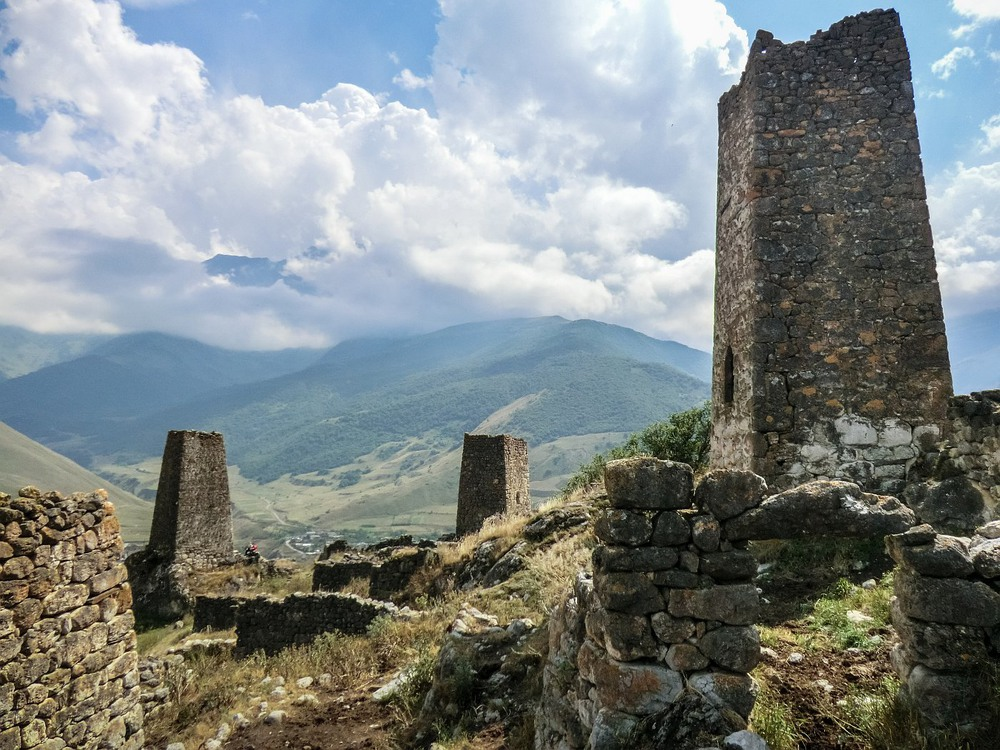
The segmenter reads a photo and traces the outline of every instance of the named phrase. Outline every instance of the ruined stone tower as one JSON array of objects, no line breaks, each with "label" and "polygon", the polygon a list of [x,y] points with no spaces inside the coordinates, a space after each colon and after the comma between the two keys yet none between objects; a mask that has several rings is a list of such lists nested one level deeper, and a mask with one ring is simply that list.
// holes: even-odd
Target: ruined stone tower
[{"label": "ruined stone tower", "polygon": [[848,477],[873,490],[898,491],[918,446],[935,438],[945,418],[951,378],[917,133],[908,53],[897,13],[889,10],[851,16],[806,41],[785,45],[766,32],[757,32],[742,79],[720,100],[712,458],[715,468],[752,468],[778,490],[817,477]]},{"label": "ruined stone tower", "polygon": [[488,517],[500,514],[527,514],[530,510],[529,475],[527,445],[524,440],[508,435],[479,435],[465,434],[459,488],[456,528],[456,533],[461,536],[478,531]]},{"label": "ruined stone tower", "polygon": [[169,431],[165,444],[148,547],[168,559],[198,568],[210,566],[233,559],[232,521],[225,451],[222,434],[193,431]]}]

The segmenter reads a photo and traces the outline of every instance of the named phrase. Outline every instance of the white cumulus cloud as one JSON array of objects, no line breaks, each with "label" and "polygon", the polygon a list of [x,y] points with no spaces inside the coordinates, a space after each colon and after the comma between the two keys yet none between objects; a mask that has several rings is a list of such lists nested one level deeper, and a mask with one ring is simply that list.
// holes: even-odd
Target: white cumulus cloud
[{"label": "white cumulus cloud", "polygon": [[[395,81],[401,88],[424,88],[434,98],[435,114],[408,107],[349,83],[335,83],[318,99],[293,107],[269,105],[256,97],[212,91],[198,56],[176,45],[144,43],[125,25],[120,5],[110,0],[9,0],[0,11],[0,91],[36,124],[0,160],[0,294],[5,300],[0,321],[39,329],[120,331],[153,328],[230,346],[269,347],[322,344],[385,327],[430,327],[511,314],[597,317],[702,346],[710,345],[712,253],[716,100],[735,80],[747,49],[746,37],[718,2],[669,0],[443,0],[431,75],[423,79],[405,69]],[[289,276],[270,287],[245,287],[206,273],[200,263],[218,252],[280,261]]]},{"label": "white cumulus cloud", "polygon": [[949,79],[957,69],[961,60],[966,59],[970,59],[975,57],[975,51],[971,48],[967,46],[963,46],[954,48],[941,58],[931,64],[931,70],[934,75],[943,80]]}]

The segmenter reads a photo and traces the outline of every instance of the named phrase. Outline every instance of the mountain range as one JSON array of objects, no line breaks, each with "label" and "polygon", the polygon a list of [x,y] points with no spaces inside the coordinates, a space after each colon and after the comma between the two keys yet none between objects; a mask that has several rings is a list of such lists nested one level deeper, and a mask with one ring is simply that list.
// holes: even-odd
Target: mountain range
[{"label": "mountain range", "polygon": [[144,497],[151,498],[165,435],[169,429],[220,430],[225,436],[239,526],[252,535],[256,526],[279,525],[284,535],[319,528],[406,526],[441,531],[453,523],[459,457],[463,432],[509,432],[528,439],[536,488],[544,496],[592,453],[628,433],[708,398],[709,355],[676,343],[656,340],[620,326],[552,317],[467,324],[424,335],[347,341],[326,351],[233,352],[161,334],[134,334],[93,341],[81,354],[0,382],[0,421]]}]

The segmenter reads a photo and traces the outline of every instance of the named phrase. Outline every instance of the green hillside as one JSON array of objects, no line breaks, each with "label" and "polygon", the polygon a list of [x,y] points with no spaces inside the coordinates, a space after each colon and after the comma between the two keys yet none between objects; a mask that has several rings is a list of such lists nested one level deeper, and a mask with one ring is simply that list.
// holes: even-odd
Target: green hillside
[{"label": "green hillside", "polygon": [[162,335],[146,334],[111,339],[82,357],[0,383],[0,419],[144,498],[152,497],[166,432],[172,429],[216,430],[224,433],[231,476],[237,534],[257,535],[264,529],[279,543],[313,528],[352,534],[439,533],[452,527],[463,433],[514,433],[528,441],[537,499],[552,495],[574,470],[612,437],[633,432],[708,398],[709,355],[673,342],[660,341],[618,326],[553,317],[466,324],[423,335],[347,341],[325,352],[260,353],[227,351]]},{"label": "green hillside", "polygon": [[79,357],[109,338],[108,336],[63,334],[40,334],[9,326],[0,326],[0,381],[20,376],[54,364]]},{"label": "green hillside", "polygon": [[143,543],[148,537],[152,516],[152,504],[124,491],[68,459],[33,441],[0,422],[0,491],[14,495],[24,486],[33,485],[44,491],[58,491],[65,494],[104,488],[115,505],[123,530],[124,539],[128,543]]}]

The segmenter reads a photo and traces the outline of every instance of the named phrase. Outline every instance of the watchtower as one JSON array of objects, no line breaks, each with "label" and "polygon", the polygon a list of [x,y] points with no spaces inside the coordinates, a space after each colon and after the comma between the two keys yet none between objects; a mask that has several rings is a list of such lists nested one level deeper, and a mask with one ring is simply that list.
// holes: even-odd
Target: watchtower
[{"label": "watchtower", "polygon": [[457,535],[462,536],[478,531],[488,517],[504,514],[527,514],[530,510],[529,471],[527,445],[525,440],[507,435],[481,435],[465,434],[459,488],[456,528]]},{"label": "watchtower", "polygon": [[196,568],[207,567],[233,559],[233,531],[225,449],[222,434],[216,432],[170,431],[167,436],[161,467],[149,543],[148,547],[177,562],[184,562]]},{"label": "watchtower", "polygon": [[916,124],[908,53],[897,13],[889,9],[851,16],[806,41],[785,45],[763,30],[756,34],[741,81],[720,99],[713,401],[712,465],[719,468],[748,468],[764,476],[778,490],[819,477],[851,479],[874,491],[900,491],[909,461],[940,434],[952,385]]}]

